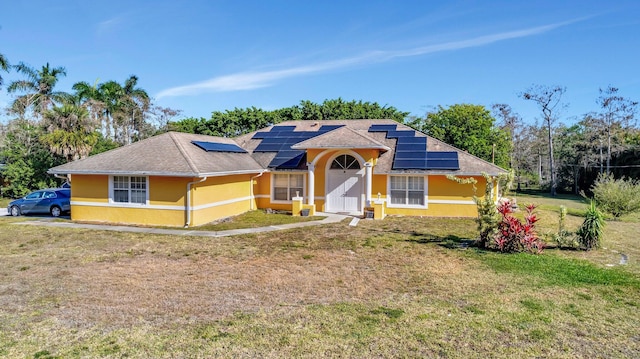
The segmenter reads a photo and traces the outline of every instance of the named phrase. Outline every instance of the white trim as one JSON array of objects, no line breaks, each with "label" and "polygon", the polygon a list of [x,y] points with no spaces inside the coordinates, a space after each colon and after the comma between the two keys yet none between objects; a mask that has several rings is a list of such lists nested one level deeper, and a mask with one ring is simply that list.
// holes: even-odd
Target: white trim
[{"label": "white trim", "polygon": [[[398,208],[421,209],[428,209],[428,204],[432,202],[428,198],[428,175],[412,174],[388,174],[387,177],[387,208]],[[395,204],[392,203],[391,188],[391,181],[390,179],[392,176],[397,177],[423,177],[423,198],[424,205]]]},{"label": "white trim", "polygon": [[475,204],[475,202],[471,200],[429,200],[428,203],[437,204],[447,204],[464,205]]},{"label": "white trim", "polygon": [[[127,204],[134,207],[147,206],[149,205],[149,195],[150,189],[149,176],[135,175],[110,175],[108,178],[108,191],[109,189],[108,197],[109,203],[116,204]],[[122,177],[128,177],[129,183],[129,189],[128,187],[129,195],[129,202],[118,202],[114,201],[114,184],[113,184],[115,176]],[[145,203],[134,203],[130,202],[131,200],[131,177],[145,177]]]},{"label": "white trim", "polygon": [[[366,181],[366,170],[363,164],[367,163],[363,157],[355,151],[349,150],[332,151],[327,150],[319,154],[313,161],[314,165],[319,159],[323,155],[329,152],[333,152],[329,158],[328,156],[325,165],[325,177],[324,179],[325,183],[324,187],[325,208],[327,208],[329,203],[328,197],[331,171],[338,171],[330,169],[334,160],[341,155],[348,155],[354,157],[360,167],[359,169],[347,170],[345,171],[354,171],[359,177],[358,182],[361,187],[361,191],[359,195],[358,211],[353,213],[364,213],[364,208],[366,207],[365,198],[365,184],[361,182]],[[329,212],[331,209],[327,209]]]},{"label": "white trim", "polygon": [[250,174],[270,171],[267,169],[255,170],[249,170],[227,171],[204,173],[166,172],[144,171],[99,171],[81,171],[71,170],[63,171],[57,170],[53,171],[49,171],[46,173],[55,174],[63,174],[94,175],[123,176],[137,176],[141,177],[145,176],[164,177],[184,177],[188,178],[197,177],[214,177],[244,174]]},{"label": "white trim", "polygon": [[[106,207],[113,208],[135,208],[142,209],[165,210],[184,210],[185,206],[157,205],[145,205],[125,203],[121,203],[113,202],[115,203],[97,202],[75,201],[71,201],[71,205],[76,206]],[[247,196],[247,197],[236,198],[222,201],[214,202],[202,205],[192,207],[193,210],[199,210],[211,208],[244,201],[251,200],[251,197]]]},{"label": "white trim", "polygon": [[[307,172],[297,171],[270,171],[270,194],[268,198],[270,198],[270,202],[274,204],[293,204],[292,200],[278,200],[274,199],[275,191],[275,186],[274,175],[286,175],[290,177],[290,175],[302,175],[303,177],[302,184],[303,182],[303,193],[299,194],[300,197],[305,197],[307,192]],[[288,185],[287,190],[290,191],[290,180],[288,180]]]}]

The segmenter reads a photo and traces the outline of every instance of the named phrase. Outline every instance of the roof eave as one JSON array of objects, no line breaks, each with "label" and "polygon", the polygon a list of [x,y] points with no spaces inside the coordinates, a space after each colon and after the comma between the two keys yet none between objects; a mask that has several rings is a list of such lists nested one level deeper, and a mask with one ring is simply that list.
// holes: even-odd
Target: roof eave
[{"label": "roof eave", "polygon": [[98,171],[76,170],[70,170],[66,171],[60,170],[53,170],[49,169],[48,173],[53,174],[64,174],[95,175],[130,175],[149,176],[172,177],[216,177],[243,174],[249,174],[267,172],[269,169],[256,169],[232,171],[208,172],[203,173],[189,172],[174,172],[152,171]]}]

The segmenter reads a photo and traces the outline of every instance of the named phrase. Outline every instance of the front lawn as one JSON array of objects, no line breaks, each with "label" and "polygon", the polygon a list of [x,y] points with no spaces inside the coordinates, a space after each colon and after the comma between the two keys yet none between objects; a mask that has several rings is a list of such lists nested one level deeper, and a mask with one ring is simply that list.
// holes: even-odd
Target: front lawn
[{"label": "front lawn", "polygon": [[[383,221],[361,221],[353,228],[347,222],[282,231],[221,238],[171,236],[15,225],[16,218],[0,217],[0,356],[52,358],[109,357],[147,358],[202,357],[503,357],[557,357],[561,358],[640,357],[640,339],[637,325],[640,321],[640,222],[608,222],[603,249],[589,252],[548,250],[540,256],[498,254],[465,246],[476,235],[473,219],[389,217]],[[542,208],[540,231],[551,231],[557,227],[557,212]],[[576,229],[582,218],[568,215],[567,228]],[[619,265],[621,252],[628,255],[628,265]]]}]

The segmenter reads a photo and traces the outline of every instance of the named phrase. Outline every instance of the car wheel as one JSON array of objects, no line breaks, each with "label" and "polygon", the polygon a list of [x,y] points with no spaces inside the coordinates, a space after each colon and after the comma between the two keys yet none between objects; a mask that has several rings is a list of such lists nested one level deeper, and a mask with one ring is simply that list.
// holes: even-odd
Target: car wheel
[{"label": "car wheel", "polygon": [[21,214],[20,210],[18,206],[12,206],[10,210],[10,214],[13,216],[20,216]]},{"label": "car wheel", "polygon": [[50,212],[53,217],[58,217],[60,216],[62,212],[61,208],[57,206],[53,206],[52,208],[51,206]]}]

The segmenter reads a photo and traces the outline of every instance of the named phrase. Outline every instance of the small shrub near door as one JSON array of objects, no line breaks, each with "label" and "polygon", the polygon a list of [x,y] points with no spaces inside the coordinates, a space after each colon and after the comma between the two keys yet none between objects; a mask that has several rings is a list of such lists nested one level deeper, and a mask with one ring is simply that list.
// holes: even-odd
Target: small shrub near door
[{"label": "small shrub near door", "polygon": [[506,252],[510,253],[526,251],[532,253],[540,253],[544,248],[544,243],[539,237],[535,229],[535,223],[539,220],[534,212],[536,206],[532,204],[526,206],[525,222],[523,222],[511,214],[514,212],[512,202],[507,200],[502,202],[497,209],[502,217],[502,219],[498,226],[498,232],[495,239],[496,245],[501,252]]}]

